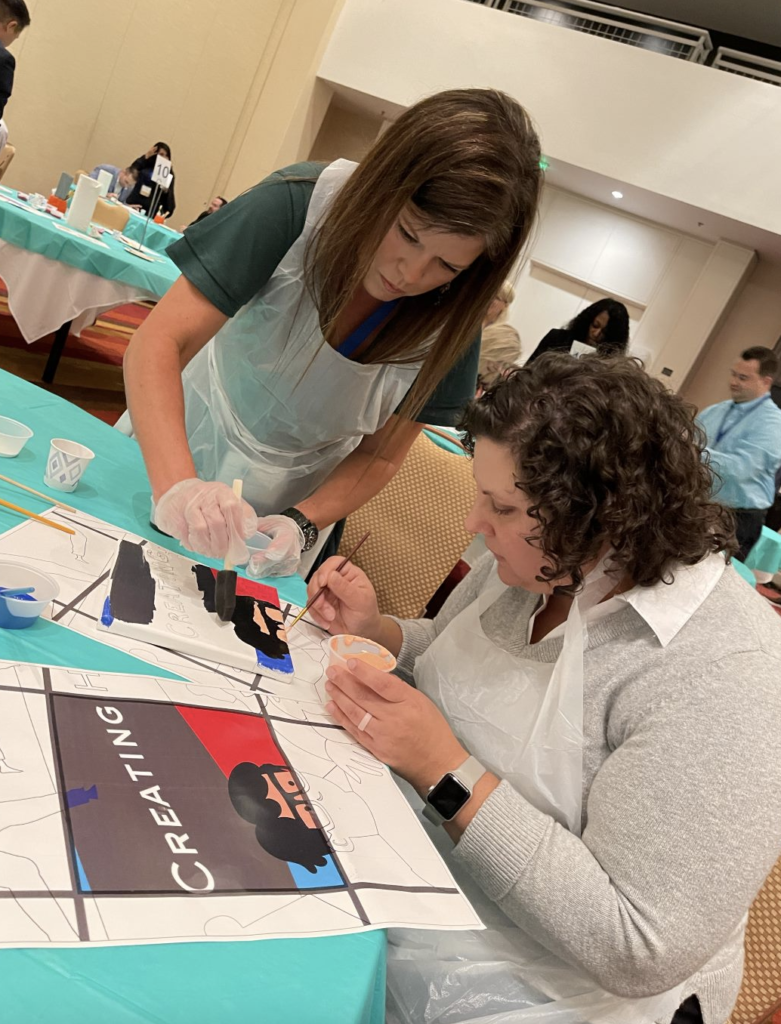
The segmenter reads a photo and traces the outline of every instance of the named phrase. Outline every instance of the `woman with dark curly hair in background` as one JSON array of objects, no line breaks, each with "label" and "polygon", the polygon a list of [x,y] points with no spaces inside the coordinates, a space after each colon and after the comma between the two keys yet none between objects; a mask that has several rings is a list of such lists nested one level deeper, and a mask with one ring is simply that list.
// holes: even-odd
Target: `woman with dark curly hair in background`
[{"label": "woman with dark curly hair in background", "polygon": [[534,361],[547,351],[555,351],[579,353],[575,342],[595,349],[597,354],[605,356],[612,356],[624,354],[628,348],[630,323],[627,309],[621,302],[608,298],[603,298],[584,309],[563,328],[549,331],[526,362],[526,366]]},{"label": "woman with dark curly hair in background", "polygon": [[390,1020],[505,1021],[516,1023],[722,1024],[728,1018],[740,986],[746,911],[781,850],[781,763],[773,740],[781,729],[781,622],[726,561],[735,546],[732,514],[711,500],[711,473],[701,460],[704,439],[689,407],[627,357],[568,359],[551,353],[531,366],[513,371],[468,408],[465,423],[478,492],[466,527],[484,535],[489,550],[433,620],[401,621],[380,614],[371,584],[358,568],[327,561],[310,584],[328,588],[312,612],[330,632],[364,634],[397,655],[397,676],[361,664],[329,669],[330,713],[353,737],[401,776],[486,926],[482,933],[390,932]]}]

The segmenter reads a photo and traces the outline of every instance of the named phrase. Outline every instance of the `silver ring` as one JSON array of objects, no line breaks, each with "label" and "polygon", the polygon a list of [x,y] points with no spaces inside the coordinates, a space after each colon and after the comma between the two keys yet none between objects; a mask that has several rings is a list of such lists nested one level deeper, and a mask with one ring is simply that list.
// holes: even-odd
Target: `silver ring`
[{"label": "silver ring", "polygon": [[372,713],[366,712],[357,727],[359,731],[365,731],[373,717]]}]

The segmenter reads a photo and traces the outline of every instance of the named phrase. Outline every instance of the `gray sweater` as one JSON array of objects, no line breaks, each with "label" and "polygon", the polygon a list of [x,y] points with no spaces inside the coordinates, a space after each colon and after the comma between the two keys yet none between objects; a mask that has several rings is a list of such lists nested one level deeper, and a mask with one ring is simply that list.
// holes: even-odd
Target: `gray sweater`
[{"label": "gray sweater", "polygon": [[[505,780],[485,802],[452,854],[510,919],[561,958],[584,971],[608,992],[631,998],[663,993],[686,980],[683,999],[696,992],[707,1024],[724,1024],[734,1004],[741,982],[745,913],[781,851],[781,619],[729,566],[711,593],[666,646],[635,608],[628,605],[590,625],[584,667],[583,837],[579,838],[534,807]],[[509,587],[481,617],[485,635],[508,652],[547,663],[557,660],[563,640],[547,638],[532,646],[527,643],[528,625],[540,596]],[[411,681],[415,661],[458,613],[477,597],[494,563],[490,555],[479,561],[434,620],[402,621],[403,641],[398,672]]]}]

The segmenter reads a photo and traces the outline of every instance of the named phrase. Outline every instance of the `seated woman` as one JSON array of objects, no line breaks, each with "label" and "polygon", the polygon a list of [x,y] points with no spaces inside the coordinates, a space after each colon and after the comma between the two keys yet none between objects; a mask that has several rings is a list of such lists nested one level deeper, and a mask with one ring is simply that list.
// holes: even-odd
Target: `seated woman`
[{"label": "seated woman", "polygon": [[328,586],[312,613],[329,631],[372,637],[398,656],[397,676],[357,663],[328,670],[331,714],[351,735],[414,788],[427,820],[442,825],[456,845],[445,852],[452,870],[488,927],[483,933],[391,932],[389,983],[394,1019],[515,1022],[723,1023],[729,1016],[740,986],[746,911],[781,850],[781,763],[772,740],[781,730],[781,621],[724,559],[735,547],[732,514],[711,501],[711,473],[701,461],[703,438],[684,402],[627,358],[548,356],[501,379],[467,410],[465,422],[478,493],[466,527],[484,535],[490,552],[462,582],[434,620],[400,621],[380,615],[372,586],[360,569],[328,560],[309,587]]},{"label": "seated woman", "polygon": [[630,327],[628,311],[622,303],[612,299],[604,298],[594,303],[580,312],[566,327],[549,331],[526,361],[527,366],[547,351],[578,352],[577,346],[572,343],[577,342],[595,349],[597,354],[605,356],[624,354],[628,348]]}]

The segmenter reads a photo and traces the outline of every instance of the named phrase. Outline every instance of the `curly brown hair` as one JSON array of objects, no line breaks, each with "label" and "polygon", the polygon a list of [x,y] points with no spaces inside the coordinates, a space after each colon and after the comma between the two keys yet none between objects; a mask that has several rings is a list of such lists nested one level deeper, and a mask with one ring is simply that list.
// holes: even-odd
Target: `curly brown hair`
[{"label": "curly brown hair", "polygon": [[712,552],[736,550],[733,513],[712,500],[713,474],[702,456],[706,438],[694,420],[694,409],[643,370],[638,361],[624,356],[572,358],[569,354],[548,353],[532,364],[513,371],[468,406],[462,425],[467,449],[473,454],[475,439],[482,436],[510,447],[517,466],[519,487],[532,502],[529,513],[540,525],[538,543],[552,567],[543,568],[542,582],[571,577],[572,584],[557,589],[573,594],[583,582],[582,566],[594,561],[607,541],[615,551],[612,571],[645,587],[672,580],[676,564],[693,565]]}]

